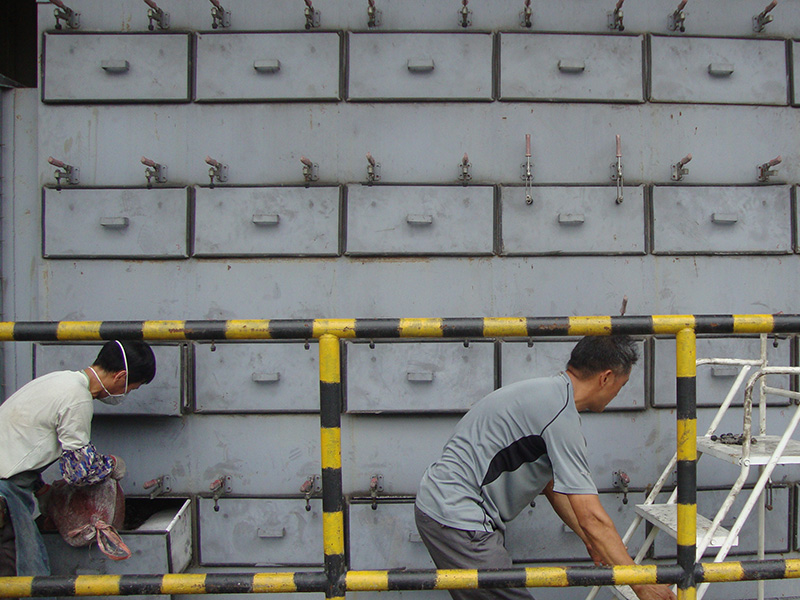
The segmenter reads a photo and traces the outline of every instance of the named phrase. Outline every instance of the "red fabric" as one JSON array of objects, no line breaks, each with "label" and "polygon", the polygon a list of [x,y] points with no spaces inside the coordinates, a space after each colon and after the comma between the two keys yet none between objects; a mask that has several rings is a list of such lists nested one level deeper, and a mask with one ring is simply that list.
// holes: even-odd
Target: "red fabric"
[{"label": "red fabric", "polygon": [[96,538],[100,550],[115,561],[130,557],[130,551],[115,530],[123,525],[125,513],[125,498],[118,481],[109,478],[99,483],[85,487],[70,486],[63,479],[53,483],[45,504],[45,512],[50,522],[68,544],[75,547],[88,546]]}]

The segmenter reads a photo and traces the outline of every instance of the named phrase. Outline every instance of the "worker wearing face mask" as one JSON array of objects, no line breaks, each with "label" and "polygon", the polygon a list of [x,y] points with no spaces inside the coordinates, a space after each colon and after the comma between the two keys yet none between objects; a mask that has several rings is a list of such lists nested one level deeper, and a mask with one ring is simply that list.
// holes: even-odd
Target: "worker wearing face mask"
[{"label": "worker wearing face mask", "polygon": [[80,371],[58,371],[38,377],[21,388],[0,405],[0,534],[0,576],[47,575],[49,571],[47,555],[34,520],[38,513],[35,495],[43,489],[42,472],[54,462],[59,461],[61,475],[70,486],[89,486],[109,478],[120,479],[125,475],[125,465],[121,458],[100,453],[90,441],[94,399],[116,406],[128,392],[152,381],[156,372],[155,356],[149,345],[141,341],[110,341],[103,346],[93,364]]}]

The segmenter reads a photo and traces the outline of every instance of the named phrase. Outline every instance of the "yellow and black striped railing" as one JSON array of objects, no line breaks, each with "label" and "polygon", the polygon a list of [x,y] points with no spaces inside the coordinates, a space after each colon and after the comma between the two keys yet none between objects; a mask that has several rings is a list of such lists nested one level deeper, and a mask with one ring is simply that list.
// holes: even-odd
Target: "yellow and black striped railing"
[{"label": "yellow and black striped railing", "polygon": [[244,340],[310,339],[330,335],[340,338],[420,338],[580,336],[587,335],[629,334],[640,335],[654,334],[675,335],[684,328],[702,334],[795,333],[800,331],[800,314],[779,314],[774,315],[690,315],[486,318],[478,317],[454,318],[316,319],[90,321],[30,322],[0,322],[0,341],[82,341],[124,339],[167,340]]},{"label": "yellow and black striped railing", "polygon": [[[97,341],[119,339],[142,339],[152,341],[200,340],[298,340],[319,339],[320,371],[321,466],[322,470],[324,573],[189,574],[53,577],[0,577],[0,597],[165,594],[325,592],[327,598],[343,598],[347,591],[466,589],[506,587],[555,587],[662,583],[677,584],[679,600],[694,600],[698,583],[711,582],[800,578],[800,559],[706,563],[696,563],[696,393],[695,362],[696,334],[800,333],[800,314],[768,315],[687,315],[477,318],[206,320],[11,322],[0,323],[0,341]],[[344,529],[344,501],[341,466],[341,376],[339,339],[346,338],[498,338],[601,335],[615,334],[646,335],[671,335],[676,336],[678,492],[678,558],[676,566],[550,567],[492,570],[348,571],[345,558]]]},{"label": "yellow and black striped railing", "polygon": [[[238,594],[261,593],[325,592],[329,585],[326,574],[318,572],[285,572],[287,573],[124,575],[83,575],[71,577],[0,577],[0,597],[156,595],[161,594]],[[670,584],[680,583],[686,576],[678,565],[641,566],[621,567],[546,567],[491,570],[371,571],[347,571],[337,583],[338,592],[410,590],[480,589],[514,587],[552,587],[629,585],[659,583]],[[696,564],[692,578],[696,583],[745,581],[800,578],[800,559],[786,560],[747,561]]]}]

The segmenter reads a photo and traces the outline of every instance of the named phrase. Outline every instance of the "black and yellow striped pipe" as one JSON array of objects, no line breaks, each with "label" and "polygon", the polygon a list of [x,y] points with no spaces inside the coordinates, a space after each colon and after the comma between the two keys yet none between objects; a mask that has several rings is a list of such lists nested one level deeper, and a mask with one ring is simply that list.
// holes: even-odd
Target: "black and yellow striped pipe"
[{"label": "black and yellow striped pipe", "polygon": [[74,596],[114,596],[123,595],[255,593],[322,592],[327,588],[327,579],[324,573],[314,572],[230,574],[177,574],[155,575],[84,575],[72,577],[0,577],[0,598]]},{"label": "black and yellow striped pipe", "polygon": [[453,338],[570,336],[624,334],[642,335],[653,334],[675,335],[683,329],[692,329],[697,334],[800,333],[800,315],[792,314],[773,315],[689,315],[483,318],[479,317],[455,318],[369,319],[199,320],[17,322],[0,322],[0,341],[95,341],[117,339],[139,339],[169,341],[180,340],[231,340],[310,339],[330,335],[340,338]]},{"label": "black and yellow striped pipe", "polygon": [[[285,573],[226,574],[108,575],[84,575],[72,577],[0,577],[0,598],[56,596],[99,596],[177,594],[231,594],[309,592],[324,592],[329,584],[326,574],[319,572],[283,572]],[[639,565],[611,567],[547,567],[488,570],[351,571],[343,575],[339,586],[342,591],[436,590],[511,587],[557,587],[611,585],[629,585],[659,583],[670,584],[679,583],[684,577],[684,571],[677,565]],[[694,578],[697,583],[726,582],[800,578],[800,559],[712,563],[701,563],[695,566]]]},{"label": "black and yellow striped pipe", "polygon": [[346,570],[344,540],[344,510],[341,459],[341,396],[340,341],[336,336],[326,333],[319,339],[321,447],[322,489],[323,497],[323,541],[325,568],[329,584],[326,590],[326,598],[344,598],[345,594],[340,582]]},{"label": "black and yellow striped pipe", "polygon": [[694,570],[696,551],[697,520],[696,483],[697,452],[696,447],[697,430],[696,415],[696,335],[692,329],[683,329],[676,334],[676,360],[677,432],[677,562],[686,575],[678,585],[678,600],[694,600],[696,596],[696,585],[694,579]]}]

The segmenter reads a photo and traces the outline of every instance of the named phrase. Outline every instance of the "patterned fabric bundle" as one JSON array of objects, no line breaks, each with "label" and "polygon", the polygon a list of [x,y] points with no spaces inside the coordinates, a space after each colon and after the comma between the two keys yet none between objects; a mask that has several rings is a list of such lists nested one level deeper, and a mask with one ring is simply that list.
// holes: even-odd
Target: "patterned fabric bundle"
[{"label": "patterned fabric bundle", "polygon": [[54,482],[46,502],[45,511],[48,519],[69,545],[78,547],[90,545],[93,540],[97,541],[99,549],[110,558],[114,560],[125,560],[132,554],[116,530],[122,527],[124,521],[125,505],[124,493],[116,480],[108,478],[94,485],[83,487],[72,486],[61,480]]}]

